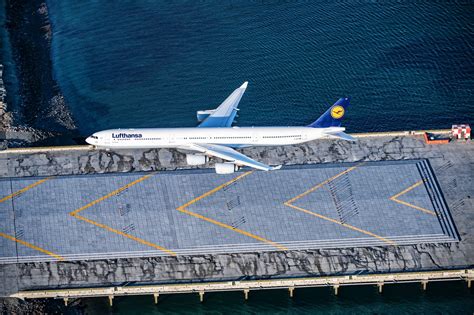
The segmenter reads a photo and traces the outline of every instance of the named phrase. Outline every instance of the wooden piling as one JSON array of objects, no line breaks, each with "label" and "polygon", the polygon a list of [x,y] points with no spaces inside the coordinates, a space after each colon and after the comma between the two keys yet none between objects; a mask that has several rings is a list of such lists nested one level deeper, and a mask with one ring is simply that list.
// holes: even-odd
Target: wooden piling
[{"label": "wooden piling", "polygon": [[423,290],[424,291],[426,291],[428,282],[428,280],[422,280],[421,282]]},{"label": "wooden piling", "polygon": [[384,283],[382,282],[380,282],[377,284],[378,288],[378,292],[381,294],[383,291],[383,287]]},{"label": "wooden piling", "polygon": [[294,294],[294,287],[289,287],[288,290],[289,290],[289,294],[290,298],[293,298]]}]

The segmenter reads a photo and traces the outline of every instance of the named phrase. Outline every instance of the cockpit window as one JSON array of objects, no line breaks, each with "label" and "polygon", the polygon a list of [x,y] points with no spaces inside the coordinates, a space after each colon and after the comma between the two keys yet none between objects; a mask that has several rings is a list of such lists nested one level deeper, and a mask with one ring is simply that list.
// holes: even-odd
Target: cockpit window
[{"label": "cockpit window", "polygon": [[98,137],[93,135],[92,134],[91,138],[96,139],[98,139]]}]

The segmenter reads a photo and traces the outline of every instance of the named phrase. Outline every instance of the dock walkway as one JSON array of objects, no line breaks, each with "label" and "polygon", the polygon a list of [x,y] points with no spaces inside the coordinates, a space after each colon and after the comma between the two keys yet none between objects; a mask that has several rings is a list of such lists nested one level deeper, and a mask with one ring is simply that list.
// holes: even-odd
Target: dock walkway
[{"label": "dock walkway", "polygon": [[294,279],[280,279],[249,281],[235,281],[200,283],[136,286],[128,286],[97,288],[23,291],[11,296],[22,299],[61,298],[67,304],[70,299],[92,297],[108,297],[110,305],[112,305],[114,297],[140,295],[152,295],[156,304],[160,295],[171,294],[199,294],[201,302],[203,302],[205,293],[239,291],[243,292],[247,301],[250,291],[276,289],[285,289],[289,291],[289,296],[293,297],[295,289],[321,287],[332,287],[336,296],[342,286],[367,285],[373,285],[378,287],[378,292],[382,293],[384,285],[391,284],[412,283],[419,282],[425,291],[429,282],[450,281],[465,281],[470,289],[474,278],[474,269],[464,269],[462,270],[451,270],[437,271],[363,275],[341,276],[330,276]]}]

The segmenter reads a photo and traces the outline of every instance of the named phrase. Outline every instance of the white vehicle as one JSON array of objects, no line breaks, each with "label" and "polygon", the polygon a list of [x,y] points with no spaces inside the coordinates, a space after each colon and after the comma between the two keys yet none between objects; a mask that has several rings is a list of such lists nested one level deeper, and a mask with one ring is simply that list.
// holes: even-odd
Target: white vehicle
[{"label": "white vehicle", "polygon": [[217,174],[228,174],[237,171],[240,167],[245,166],[266,171],[278,169],[282,166],[270,166],[254,160],[235,150],[241,148],[253,146],[276,146],[297,144],[329,136],[351,141],[355,141],[354,138],[344,133],[345,128],[341,127],[341,120],[350,101],[350,98],[341,98],[313,123],[307,126],[297,127],[231,127],[238,110],[238,105],[247,87],[248,81],[237,89],[216,109],[197,111],[197,117],[200,124],[195,128],[154,128],[132,129],[114,129],[97,132],[87,138],[86,142],[98,148],[112,149],[131,148],[174,148],[186,151],[186,160],[189,165],[203,165],[212,157],[216,157],[228,162],[214,164]]}]

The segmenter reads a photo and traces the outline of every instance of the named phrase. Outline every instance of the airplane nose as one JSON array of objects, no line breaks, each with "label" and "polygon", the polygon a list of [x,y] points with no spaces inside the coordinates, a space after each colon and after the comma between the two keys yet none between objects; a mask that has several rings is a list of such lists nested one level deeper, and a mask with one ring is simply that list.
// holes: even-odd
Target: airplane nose
[{"label": "airplane nose", "polygon": [[87,143],[92,145],[93,143],[94,145],[93,140],[91,137],[87,137],[89,138],[86,138],[85,142],[86,140],[86,144]]}]

